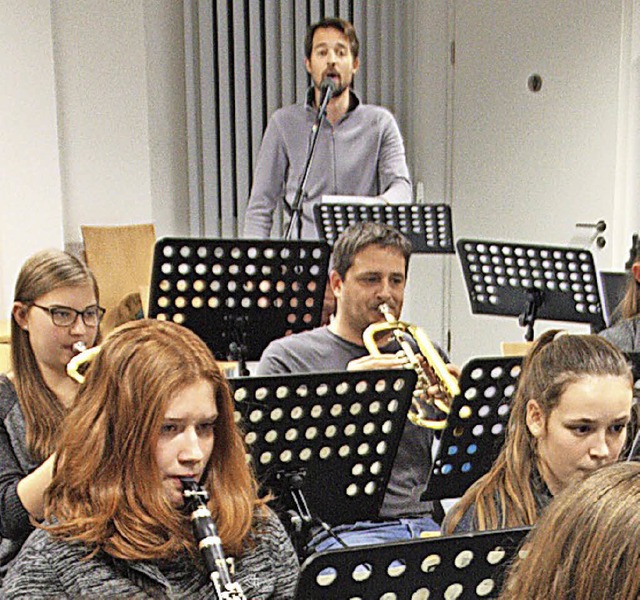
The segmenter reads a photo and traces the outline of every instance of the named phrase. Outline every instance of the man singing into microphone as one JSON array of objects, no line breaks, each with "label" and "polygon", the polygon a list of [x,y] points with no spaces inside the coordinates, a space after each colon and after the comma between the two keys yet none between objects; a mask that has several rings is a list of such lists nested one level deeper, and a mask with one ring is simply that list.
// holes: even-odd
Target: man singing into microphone
[{"label": "man singing into microphone", "polygon": [[254,173],[254,181],[245,216],[244,237],[267,239],[271,233],[274,211],[282,199],[291,207],[302,177],[313,125],[328,88],[336,87],[327,106],[326,115],[321,124],[302,203],[302,239],[314,239],[318,237],[314,223],[313,206],[325,195],[380,196],[387,203],[411,202],[411,185],[402,138],[393,114],[381,107],[363,104],[350,86],[359,67],[359,43],[353,24],[338,18],[326,18],[308,28],[305,40],[305,66],[314,84],[308,91],[305,103],[281,108],[273,114],[265,132]]}]

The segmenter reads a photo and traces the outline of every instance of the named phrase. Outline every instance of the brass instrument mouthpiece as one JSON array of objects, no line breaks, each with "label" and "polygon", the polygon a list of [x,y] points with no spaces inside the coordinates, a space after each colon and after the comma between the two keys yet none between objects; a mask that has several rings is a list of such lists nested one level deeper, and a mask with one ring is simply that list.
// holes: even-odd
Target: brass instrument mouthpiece
[{"label": "brass instrument mouthpiece", "polygon": [[83,341],[79,341],[74,344],[73,343],[72,349],[76,355],[77,354],[78,354],[85,351],[87,348],[86,349],[86,345]]},{"label": "brass instrument mouthpiece", "polygon": [[378,310],[385,318],[388,322],[395,322],[396,320],[393,314],[392,314],[390,306],[386,303],[383,303],[378,306]]},{"label": "brass instrument mouthpiece", "polygon": [[81,366],[91,361],[100,352],[100,346],[95,346],[87,349],[85,343],[81,341],[77,341],[72,347],[77,354],[70,360],[66,367],[67,373],[70,377],[80,383],[84,383],[84,375],[79,370]]}]

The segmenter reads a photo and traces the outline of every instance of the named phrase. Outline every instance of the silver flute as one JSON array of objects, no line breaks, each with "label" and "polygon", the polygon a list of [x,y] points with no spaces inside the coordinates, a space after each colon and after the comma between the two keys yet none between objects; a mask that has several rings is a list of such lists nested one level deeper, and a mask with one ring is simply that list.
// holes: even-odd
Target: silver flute
[{"label": "silver flute", "polygon": [[182,484],[186,508],[190,514],[194,536],[219,600],[247,600],[238,583],[233,582],[213,518],[206,504],[209,497],[207,492],[193,478],[179,477]]}]

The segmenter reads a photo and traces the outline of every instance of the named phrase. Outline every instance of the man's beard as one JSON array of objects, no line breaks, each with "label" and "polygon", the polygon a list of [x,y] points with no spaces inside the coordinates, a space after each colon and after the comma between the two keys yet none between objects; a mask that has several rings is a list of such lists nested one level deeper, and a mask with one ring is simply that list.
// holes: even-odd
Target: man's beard
[{"label": "man's beard", "polygon": [[[340,83],[336,83],[336,79],[331,78],[335,85],[335,88],[332,94],[332,98],[335,98],[341,95],[349,86],[349,84],[344,84],[340,79]],[[322,93],[322,86],[324,79],[318,83],[314,83],[315,87],[321,93],[320,100],[322,101],[323,98]]]},{"label": "man's beard", "polygon": [[333,97],[337,97],[341,95],[343,93],[347,86],[340,84],[335,87],[335,90],[333,94]]}]

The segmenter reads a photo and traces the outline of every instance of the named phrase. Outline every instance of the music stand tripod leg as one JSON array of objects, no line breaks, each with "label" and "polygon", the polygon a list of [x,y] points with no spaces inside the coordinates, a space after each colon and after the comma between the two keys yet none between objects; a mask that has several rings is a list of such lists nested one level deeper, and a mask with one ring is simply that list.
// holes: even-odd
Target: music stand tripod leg
[{"label": "music stand tripod leg", "polygon": [[285,473],[283,477],[289,493],[296,507],[288,511],[290,519],[292,536],[292,540],[298,556],[306,555],[308,545],[312,537],[311,529],[313,525],[317,525],[329,535],[335,539],[342,547],[347,548],[348,546],[333,530],[328,524],[310,511],[303,490],[304,480],[305,474],[301,472]]}]

